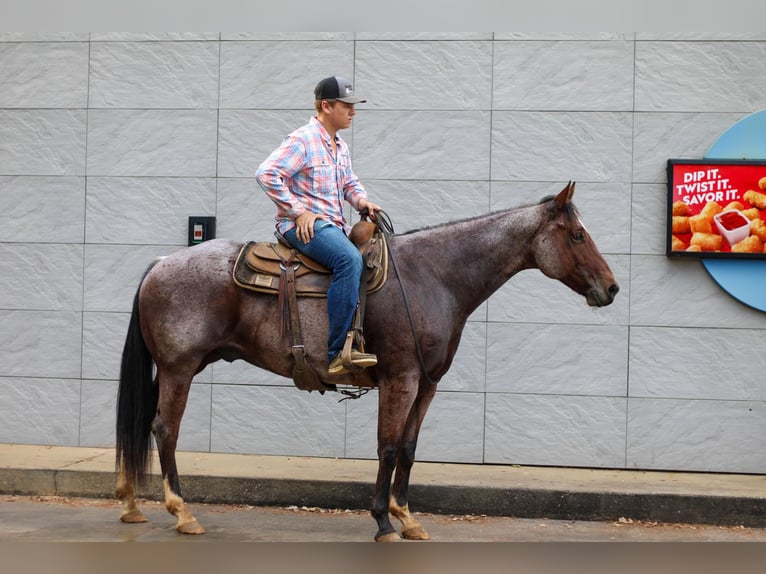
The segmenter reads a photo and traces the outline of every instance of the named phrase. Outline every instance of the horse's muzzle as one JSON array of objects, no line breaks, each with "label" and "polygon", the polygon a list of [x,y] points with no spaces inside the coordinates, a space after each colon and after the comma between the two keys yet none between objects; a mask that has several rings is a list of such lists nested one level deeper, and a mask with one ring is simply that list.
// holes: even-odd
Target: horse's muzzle
[{"label": "horse's muzzle", "polygon": [[615,282],[610,284],[605,289],[600,286],[591,288],[586,295],[586,299],[589,306],[596,307],[602,307],[610,305],[614,300],[616,295],[619,291],[619,285]]}]

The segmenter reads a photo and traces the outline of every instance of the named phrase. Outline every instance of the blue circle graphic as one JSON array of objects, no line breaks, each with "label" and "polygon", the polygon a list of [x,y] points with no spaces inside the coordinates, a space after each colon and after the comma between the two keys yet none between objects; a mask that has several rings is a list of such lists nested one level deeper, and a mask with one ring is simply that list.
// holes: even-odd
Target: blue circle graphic
[{"label": "blue circle graphic", "polygon": [[[766,312],[766,260],[720,259],[701,259],[706,270],[721,288],[734,298],[751,307]],[[766,109],[745,117],[733,125],[709,148],[704,157],[705,160],[728,159],[738,160],[757,159],[766,159]]]}]

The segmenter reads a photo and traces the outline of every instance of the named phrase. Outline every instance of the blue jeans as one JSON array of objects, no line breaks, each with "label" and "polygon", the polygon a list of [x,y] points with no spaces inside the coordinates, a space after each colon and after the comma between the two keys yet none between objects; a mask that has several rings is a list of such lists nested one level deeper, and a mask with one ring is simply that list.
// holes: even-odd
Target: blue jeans
[{"label": "blue jeans", "polygon": [[329,362],[342,351],[347,332],[351,329],[355,310],[357,306],[363,263],[359,250],[348,238],[342,230],[328,221],[317,219],[314,223],[314,236],[308,243],[304,243],[297,238],[296,228],[294,227],[284,233],[289,242],[299,251],[332,271],[332,277],[327,296],[329,326],[328,347],[327,357]]}]

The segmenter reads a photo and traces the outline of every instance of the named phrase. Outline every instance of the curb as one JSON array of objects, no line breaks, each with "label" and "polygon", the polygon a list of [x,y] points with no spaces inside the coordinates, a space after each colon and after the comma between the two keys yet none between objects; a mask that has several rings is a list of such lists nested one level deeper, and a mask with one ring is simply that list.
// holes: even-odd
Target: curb
[{"label": "curb", "polygon": [[[589,489],[538,488],[455,484],[412,484],[410,491],[410,507],[413,511],[449,515],[479,515],[587,521],[610,521],[626,518],[641,521],[757,527],[766,526],[766,498],[759,496],[739,496],[693,493],[677,494]],[[181,477],[184,498],[187,502],[263,506],[300,506],[326,508],[366,509],[370,507],[373,482],[340,479],[330,480],[272,477],[229,477],[194,474]],[[57,469],[0,468],[0,494],[97,498],[114,498],[115,472]],[[153,474],[147,484],[137,490],[139,498],[162,501],[161,479]]]}]

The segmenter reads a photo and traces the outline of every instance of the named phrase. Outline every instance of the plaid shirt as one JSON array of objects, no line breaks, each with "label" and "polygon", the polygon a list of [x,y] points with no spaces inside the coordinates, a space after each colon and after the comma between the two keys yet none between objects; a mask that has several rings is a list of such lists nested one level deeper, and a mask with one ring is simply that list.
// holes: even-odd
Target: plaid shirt
[{"label": "plaid shirt", "polygon": [[289,134],[283,141],[256,170],[255,177],[262,189],[277,205],[276,221],[279,232],[283,233],[294,226],[294,220],[307,210],[321,215],[348,233],[349,227],[343,212],[343,198],[356,208],[360,199],[367,199],[367,193],[352,170],[348,145],[336,134],[337,156],[333,156],[330,135],[316,117],[312,117],[309,123]]}]

